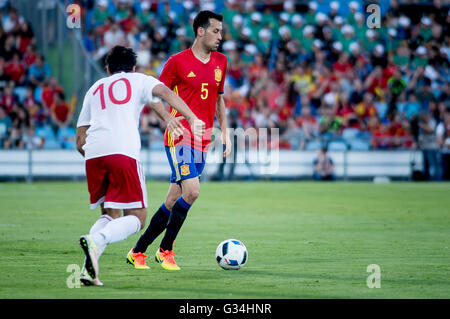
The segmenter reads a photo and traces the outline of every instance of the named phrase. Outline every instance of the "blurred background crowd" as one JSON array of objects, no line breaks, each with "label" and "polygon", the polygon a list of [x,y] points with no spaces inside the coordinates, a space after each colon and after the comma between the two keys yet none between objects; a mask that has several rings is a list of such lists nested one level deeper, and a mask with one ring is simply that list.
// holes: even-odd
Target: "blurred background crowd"
[{"label": "blurred background crowd", "polygon": [[[449,6],[443,0],[425,1],[377,0],[371,1],[240,1],[236,0],[218,1],[91,0],[69,1],[82,7],[82,42],[94,61],[102,66],[108,50],[117,44],[132,47],[138,55],[138,71],[158,77],[169,56],[187,48],[193,43],[192,21],[199,10],[210,10],[223,14],[224,40],[219,49],[228,57],[225,97],[231,127],[280,128],[280,139],[276,141],[281,149],[302,150],[316,150],[326,145],[328,150],[419,149],[423,151],[427,177],[434,179],[449,178],[450,141]],[[44,56],[37,52],[33,28],[8,1],[2,0],[1,5],[0,49],[0,148],[72,148],[77,109],[76,103],[65,96],[64,88],[59,84]],[[146,107],[140,120],[143,147],[161,147],[164,124]],[[370,3],[380,5],[380,19],[365,10]]]}]

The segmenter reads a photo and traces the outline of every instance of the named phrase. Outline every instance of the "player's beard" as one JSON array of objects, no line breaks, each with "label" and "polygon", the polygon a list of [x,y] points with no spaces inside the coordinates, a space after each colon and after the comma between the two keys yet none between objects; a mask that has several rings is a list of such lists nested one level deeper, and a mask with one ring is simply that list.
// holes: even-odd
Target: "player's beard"
[{"label": "player's beard", "polygon": [[212,52],[218,51],[218,49],[220,45],[220,42],[219,45],[216,46],[215,42],[209,49],[211,53]]}]

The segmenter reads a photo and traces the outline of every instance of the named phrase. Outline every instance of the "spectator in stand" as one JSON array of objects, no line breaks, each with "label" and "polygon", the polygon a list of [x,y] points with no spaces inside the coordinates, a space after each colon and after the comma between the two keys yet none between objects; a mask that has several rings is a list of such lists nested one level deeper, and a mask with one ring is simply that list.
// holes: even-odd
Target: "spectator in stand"
[{"label": "spectator in stand", "polygon": [[37,87],[42,87],[47,79],[51,76],[51,70],[49,65],[45,62],[45,57],[39,54],[38,54],[36,58],[36,62],[34,64],[30,66],[28,73],[29,78],[28,79],[31,85],[32,85],[36,88]]},{"label": "spectator in stand", "polygon": [[35,126],[30,126],[26,131],[26,132],[23,137],[21,143],[21,147],[22,147],[29,150],[41,149],[42,148],[44,143],[44,139],[40,137],[36,136]]},{"label": "spectator in stand", "polygon": [[108,51],[112,48],[117,45],[127,45],[126,41],[126,37],[125,34],[118,23],[114,22],[113,22],[109,30],[107,30],[104,34],[103,38],[103,42],[106,47]]},{"label": "spectator in stand", "polygon": [[128,14],[128,11],[130,7],[130,1],[128,0],[119,0],[116,2],[116,6],[115,15],[114,17],[116,21],[119,21],[126,18]]},{"label": "spectator in stand", "polygon": [[47,108],[50,109],[54,102],[55,93],[63,93],[63,89],[58,83],[56,77],[50,77],[45,81],[43,86],[41,90],[41,94],[39,99],[37,100],[40,102]]},{"label": "spectator in stand", "polygon": [[403,93],[406,88],[407,85],[405,80],[403,79],[401,71],[397,69],[392,77],[389,78],[388,83],[389,92],[390,98],[389,103],[388,114],[391,114],[397,110],[397,103],[399,96]]},{"label": "spectator in stand", "polygon": [[8,11],[8,12],[2,20],[2,26],[5,32],[8,33],[16,33],[19,29],[21,24],[24,22],[23,17],[19,16],[19,15],[16,8],[12,6],[11,6]]},{"label": "spectator in stand", "polygon": [[0,147],[1,149],[3,145],[3,141],[8,139],[12,126],[12,122],[10,118],[2,107],[0,107]]},{"label": "spectator in stand", "polygon": [[14,93],[14,88],[15,86],[14,82],[9,82],[5,88],[0,100],[0,106],[4,108],[7,115],[11,113],[15,103],[17,103],[18,99],[18,98]]},{"label": "spectator in stand", "polygon": [[[9,75],[5,74],[4,69],[5,64],[3,59],[1,57],[0,59],[0,90],[3,90],[7,85],[10,81],[10,79]],[[0,95],[0,100],[1,98],[1,93]]]},{"label": "spectator in stand", "polygon": [[3,141],[3,148],[5,149],[9,149],[20,148],[20,147],[22,143],[22,132],[17,128],[13,126],[12,125],[11,131],[8,137],[8,138]]},{"label": "spectator in stand", "polygon": [[387,121],[384,121],[379,124],[375,129],[375,130],[372,135],[371,143],[371,147],[374,149],[388,149],[392,147],[393,143],[392,144],[392,139],[393,137],[388,124]]},{"label": "spectator in stand", "polygon": [[19,29],[17,33],[17,40],[16,38],[17,43],[16,46],[19,51],[24,55],[26,51],[28,46],[35,43],[34,33],[31,28],[30,24],[28,22],[24,21],[21,25],[20,23]]},{"label": "spectator in stand", "polygon": [[92,29],[88,31],[88,33],[83,37],[83,41],[84,47],[85,47],[87,52],[92,55],[95,55],[96,51],[95,40],[95,33],[94,29]]},{"label": "spectator in stand", "polygon": [[297,125],[301,127],[304,136],[305,142],[305,146],[309,142],[314,140],[319,137],[319,127],[317,119],[314,115],[311,114],[311,109],[309,105],[308,99],[305,95],[302,99],[302,103],[301,114],[297,119]]},{"label": "spectator in stand", "polygon": [[424,175],[427,180],[440,180],[441,176],[441,168],[439,164],[439,159],[438,146],[436,134],[436,130],[437,124],[435,120],[428,111],[422,111],[419,116],[419,135],[418,139],[420,151],[422,149],[424,168]]},{"label": "spectator in stand", "polygon": [[439,124],[436,130],[437,141],[439,146],[441,155],[442,171],[442,179],[448,181],[450,180],[450,108],[447,108],[443,114],[443,120]]},{"label": "spectator in stand", "polygon": [[374,103],[374,95],[369,92],[366,92],[363,97],[363,101],[359,103],[355,106],[355,111],[356,115],[357,115],[362,127],[366,127],[365,126],[367,122],[370,117],[377,114],[377,109]]},{"label": "spectator in stand", "polygon": [[326,106],[322,107],[321,110],[322,116],[320,117],[319,124],[320,133],[321,137],[327,140],[337,137],[340,133],[342,129],[342,119],[334,114],[334,107],[330,103],[330,101],[328,101]]},{"label": "spectator in stand", "polygon": [[25,67],[22,62],[19,52],[15,52],[11,60],[5,64],[4,69],[5,74],[9,76],[11,80],[15,82],[17,86],[24,85],[25,83],[26,75],[26,71]]},{"label": "spectator in stand", "polygon": [[27,88],[26,86],[25,96],[23,101],[23,105],[27,110],[32,120],[35,120],[39,109],[37,106],[36,101],[34,97],[34,91],[32,87],[28,86]]},{"label": "spectator in stand", "polygon": [[13,57],[14,54],[17,53],[21,56],[21,52],[17,49],[15,44],[16,40],[13,34],[9,34],[6,38],[4,44],[4,46],[0,47],[0,57],[4,59],[5,63],[6,62],[10,61]]},{"label": "spectator in stand", "polygon": [[94,28],[103,25],[107,19],[110,15],[110,13],[108,10],[108,0],[97,0],[95,6],[93,10],[93,24]]},{"label": "spectator in stand", "polygon": [[290,116],[287,120],[287,126],[284,132],[280,137],[280,148],[284,148],[281,146],[284,145],[288,149],[294,150],[305,149],[305,136],[302,129],[298,126],[294,118]]},{"label": "spectator in stand", "polygon": [[25,64],[26,68],[29,68],[36,62],[38,55],[36,52],[35,44],[32,43],[28,44],[28,45],[24,54],[24,56],[23,60]]},{"label": "spectator in stand", "polygon": [[313,164],[314,168],[313,169],[313,178],[317,181],[330,181],[335,180],[334,164],[331,158],[327,153],[327,147],[321,147],[318,152],[317,157],[314,159]]},{"label": "spectator in stand", "polygon": [[156,30],[152,44],[151,49],[152,56],[153,55],[157,56],[160,52],[161,53],[167,54],[169,52],[170,42],[169,44],[166,38],[167,34],[167,28],[163,27],[158,27]]},{"label": "spectator in stand", "polygon": [[70,109],[65,100],[64,93],[60,92],[54,92],[54,98],[53,103],[51,106],[50,111],[53,129],[56,135],[58,131],[62,128],[66,128],[69,124],[72,118],[72,113]]}]

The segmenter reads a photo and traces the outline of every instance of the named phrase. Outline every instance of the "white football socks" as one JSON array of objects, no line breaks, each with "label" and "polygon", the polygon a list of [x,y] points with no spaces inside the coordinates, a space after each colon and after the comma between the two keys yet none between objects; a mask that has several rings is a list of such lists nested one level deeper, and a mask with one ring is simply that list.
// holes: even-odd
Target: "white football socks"
[{"label": "white football socks", "polygon": [[141,224],[139,218],[133,215],[128,215],[113,220],[109,222],[102,228],[98,231],[90,235],[92,239],[98,247],[99,252],[104,250],[108,244],[119,242],[125,239],[131,235],[138,232],[140,229]]},{"label": "white football socks", "polygon": [[[105,227],[109,222],[113,220],[114,219],[110,216],[106,214],[104,214],[100,216],[100,217],[94,224],[91,228],[89,234],[91,235],[99,231]],[[98,258],[100,258],[100,257],[103,252],[104,248],[102,249],[101,250],[99,246],[98,254]]]},{"label": "white football socks", "polygon": [[110,216],[106,214],[104,214],[100,216],[100,217],[93,225],[90,230],[89,234],[91,234],[91,235],[97,232],[106,226],[106,224],[113,220],[114,219]]}]

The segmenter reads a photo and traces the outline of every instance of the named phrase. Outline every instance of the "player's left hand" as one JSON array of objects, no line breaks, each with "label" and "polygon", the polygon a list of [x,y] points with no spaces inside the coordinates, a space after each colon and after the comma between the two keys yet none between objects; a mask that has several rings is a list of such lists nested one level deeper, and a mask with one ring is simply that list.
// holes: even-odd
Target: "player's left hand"
[{"label": "player's left hand", "polygon": [[181,120],[183,120],[185,118],[181,116],[177,117],[176,117],[169,119],[171,120],[167,123],[167,127],[170,133],[173,137],[174,139],[178,139],[179,137],[183,135],[184,128],[182,124],[181,126]]},{"label": "player's left hand", "polygon": [[232,144],[231,140],[227,132],[223,132],[221,135],[221,139],[222,143],[225,147],[223,154],[224,159],[226,157],[230,154],[231,150]]}]

